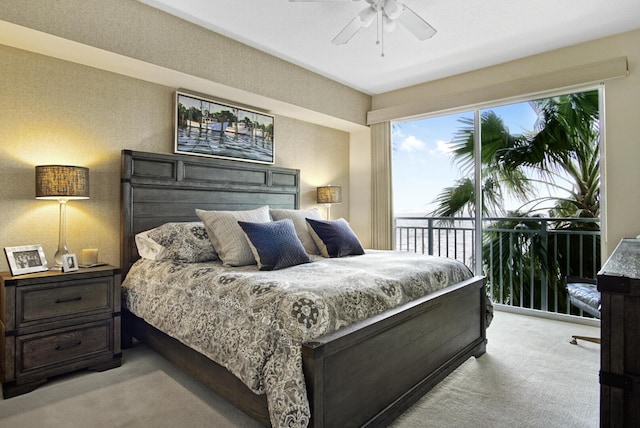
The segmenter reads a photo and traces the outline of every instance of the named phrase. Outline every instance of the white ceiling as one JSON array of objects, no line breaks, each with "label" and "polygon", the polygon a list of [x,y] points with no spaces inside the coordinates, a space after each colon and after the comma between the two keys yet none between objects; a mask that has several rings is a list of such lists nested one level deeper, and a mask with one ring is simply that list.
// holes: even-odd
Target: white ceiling
[{"label": "white ceiling", "polygon": [[640,28],[640,0],[400,0],[420,15],[439,32],[432,38],[421,42],[402,27],[384,37],[385,56],[381,57],[381,48],[376,43],[376,23],[359,32],[345,45],[336,46],[330,42],[368,3],[364,1],[311,1],[293,2],[283,0],[138,0],[162,10],[372,95],[456,74],[603,37]]}]

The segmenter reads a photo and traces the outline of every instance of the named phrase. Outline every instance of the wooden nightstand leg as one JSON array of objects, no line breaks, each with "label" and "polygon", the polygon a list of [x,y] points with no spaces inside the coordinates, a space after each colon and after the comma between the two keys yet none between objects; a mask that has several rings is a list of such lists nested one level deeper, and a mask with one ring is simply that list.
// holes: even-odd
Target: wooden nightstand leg
[{"label": "wooden nightstand leg", "polygon": [[7,399],[30,392],[34,390],[47,381],[47,378],[28,383],[18,385],[15,381],[6,383],[2,385],[3,397]]}]

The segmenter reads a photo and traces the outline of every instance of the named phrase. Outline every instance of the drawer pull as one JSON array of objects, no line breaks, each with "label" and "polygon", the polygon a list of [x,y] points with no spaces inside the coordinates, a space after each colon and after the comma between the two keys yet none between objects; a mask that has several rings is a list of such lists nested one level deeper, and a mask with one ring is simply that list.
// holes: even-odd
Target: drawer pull
[{"label": "drawer pull", "polygon": [[65,303],[69,302],[78,301],[82,300],[82,297],[80,296],[77,297],[65,299],[56,299],[55,302],[56,304],[61,303]]},{"label": "drawer pull", "polygon": [[76,342],[64,345],[57,345],[55,348],[56,351],[67,349],[79,346],[82,344],[82,341],[78,340]]}]

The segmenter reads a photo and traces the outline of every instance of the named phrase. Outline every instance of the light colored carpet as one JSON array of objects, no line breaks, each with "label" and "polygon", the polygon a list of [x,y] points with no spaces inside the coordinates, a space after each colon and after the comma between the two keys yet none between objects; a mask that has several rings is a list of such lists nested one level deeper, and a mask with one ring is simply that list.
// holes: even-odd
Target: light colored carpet
[{"label": "light colored carpet", "polygon": [[460,427],[471,426],[476,428],[489,427],[578,427],[583,428],[599,426],[599,381],[600,345],[581,341],[576,346],[568,343],[572,334],[600,337],[599,328],[496,311],[494,320],[487,332],[488,340],[487,353],[478,359],[470,359],[445,379],[396,421],[394,428]]},{"label": "light colored carpet", "polygon": [[[424,397],[393,424],[393,428],[434,427],[594,427],[598,426],[599,402],[599,345],[581,342],[578,346],[569,344],[570,334],[599,335],[598,328],[501,312],[497,312],[488,334],[487,354],[478,359],[470,359]],[[257,423],[144,346],[139,345],[125,351],[122,367],[99,373],[85,371],[57,378],[28,394],[0,401],[0,426],[4,428],[69,428],[134,427],[138,428],[175,427],[212,427],[221,428],[258,427]]]}]

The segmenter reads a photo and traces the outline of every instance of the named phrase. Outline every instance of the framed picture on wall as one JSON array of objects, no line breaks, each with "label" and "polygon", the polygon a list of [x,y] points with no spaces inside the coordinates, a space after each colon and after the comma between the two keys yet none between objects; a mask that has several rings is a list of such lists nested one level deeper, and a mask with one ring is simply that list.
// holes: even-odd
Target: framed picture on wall
[{"label": "framed picture on wall", "polygon": [[175,153],[186,154],[261,163],[273,164],[275,159],[274,144],[274,117],[267,114],[176,91],[175,100]]},{"label": "framed picture on wall", "polygon": [[13,276],[44,271],[48,271],[48,265],[42,245],[37,244],[36,245],[32,245],[12,247],[5,247],[5,252],[10,269]]}]

